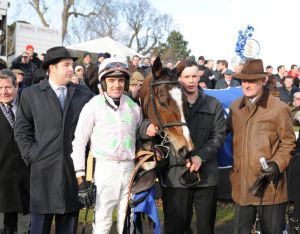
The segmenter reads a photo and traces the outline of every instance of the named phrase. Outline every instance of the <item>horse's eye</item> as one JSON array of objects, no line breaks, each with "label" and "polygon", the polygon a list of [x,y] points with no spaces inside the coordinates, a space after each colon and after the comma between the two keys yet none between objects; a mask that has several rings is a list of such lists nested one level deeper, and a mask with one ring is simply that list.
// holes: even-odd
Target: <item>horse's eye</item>
[{"label": "horse's eye", "polygon": [[167,104],[164,102],[159,102],[160,106],[164,108],[167,108]]}]

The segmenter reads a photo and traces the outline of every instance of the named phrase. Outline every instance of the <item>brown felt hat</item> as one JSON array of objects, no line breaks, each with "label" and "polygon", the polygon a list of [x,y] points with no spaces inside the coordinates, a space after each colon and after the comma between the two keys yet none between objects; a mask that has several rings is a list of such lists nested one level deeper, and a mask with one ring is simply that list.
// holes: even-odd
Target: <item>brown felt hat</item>
[{"label": "brown felt hat", "polygon": [[133,73],[130,80],[130,85],[135,85],[139,84],[139,83],[144,81],[144,77],[141,73],[136,71],[137,72],[133,72]]},{"label": "brown felt hat", "polygon": [[24,76],[24,72],[22,70],[18,69],[13,69],[12,71],[15,75],[19,74],[23,74]]},{"label": "brown felt hat", "polygon": [[246,60],[240,73],[238,73],[234,74],[234,77],[243,80],[243,79],[248,80],[252,80],[261,79],[266,77],[268,73],[264,72],[264,70],[263,61],[260,59],[249,59],[247,60]]}]

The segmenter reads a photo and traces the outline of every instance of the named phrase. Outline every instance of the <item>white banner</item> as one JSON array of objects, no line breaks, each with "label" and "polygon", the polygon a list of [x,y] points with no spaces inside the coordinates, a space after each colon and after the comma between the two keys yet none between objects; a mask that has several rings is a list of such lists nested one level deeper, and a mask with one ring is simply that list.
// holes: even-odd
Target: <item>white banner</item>
[{"label": "white banner", "polygon": [[45,53],[47,49],[48,49],[55,46],[62,46],[61,30],[28,24],[20,23],[19,22],[16,24],[15,37],[15,56],[21,55],[25,50],[26,45],[30,45],[29,44],[33,46],[36,53],[41,54],[41,53]]}]

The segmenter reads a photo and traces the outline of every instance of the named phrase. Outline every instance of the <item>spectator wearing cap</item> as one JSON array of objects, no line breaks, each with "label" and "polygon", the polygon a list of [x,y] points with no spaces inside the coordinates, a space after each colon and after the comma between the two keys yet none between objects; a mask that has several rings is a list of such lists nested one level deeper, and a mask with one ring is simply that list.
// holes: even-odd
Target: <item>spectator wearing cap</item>
[{"label": "spectator wearing cap", "polygon": [[199,67],[198,65],[199,70],[199,74],[200,78],[199,82],[199,86],[202,88],[212,89],[213,87],[213,86],[210,79],[204,75],[206,68],[204,65],[200,65]]},{"label": "spectator wearing cap", "polygon": [[39,58],[37,53],[35,52],[34,51],[34,47],[30,44],[26,46],[26,50],[24,50],[28,53],[30,62],[34,65],[33,68],[32,72],[33,74],[33,79],[32,83],[35,84],[39,83],[40,81],[44,79],[46,75],[46,71],[45,70],[41,68],[42,60]]},{"label": "spectator wearing cap", "polygon": [[35,51],[34,53],[34,48],[33,46],[29,44],[30,45],[27,45],[25,50],[29,55],[30,61],[34,64],[35,64],[37,68],[41,68],[40,67],[42,63],[42,62],[39,58],[37,53]]},{"label": "spectator wearing cap", "polygon": [[111,54],[108,52],[103,53],[105,54],[105,58],[108,59],[106,58],[111,58]]},{"label": "spectator wearing cap", "polygon": [[18,69],[13,69],[12,71],[14,74],[16,78],[16,82],[17,92],[16,101],[18,104],[21,96],[21,93],[23,89],[23,85],[24,73],[22,70]]},{"label": "spectator wearing cap", "polygon": [[84,80],[84,70],[83,66],[79,65],[77,65],[74,70],[75,75],[78,77],[78,81],[80,85],[86,85],[85,81]]},{"label": "spectator wearing cap", "polygon": [[48,71],[49,79],[42,81],[38,84],[26,89],[22,92],[22,96],[16,116],[15,133],[15,139],[18,144],[22,157],[27,166],[31,168],[30,183],[30,191],[31,233],[42,233],[49,234],[51,229],[53,217],[55,219],[56,233],[71,234],[76,233],[79,210],[82,207],[78,200],[78,188],[73,163],[70,157],[72,150],[72,143],[76,126],[81,110],[86,103],[91,99],[93,95],[87,87],[72,84],[71,79],[73,72],[73,63],[77,58],[72,56],[65,47],[59,46],[48,49],[42,67]]},{"label": "spectator wearing cap", "polygon": [[128,96],[132,98],[136,103],[140,104],[139,99],[138,97],[141,86],[144,80],[144,76],[139,72],[138,73],[137,71],[133,73],[131,77],[129,87],[129,91]]},{"label": "spectator wearing cap", "polygon": [[98,83],[97,76],[98,73],[96,67],[92,62],[92,56],[89,52],[85,52],[83,56],[84,77],[84,80],[86,84],[90,89],[93,93],[98,94],[99,92],[97,86]]},{"label": "spectator wearing cap", "polygon": [[42,58],[41,60],[36,52],[34,52],[34,47],[31,45],[27,45],[26,48],[26,52],[29,54],[30,62],[33,63],[35,68],[33,72],[33,84],[37,84],[38,83],[46,77],[46,72],[41,66],[44,58],[43,58],[45,54],[41,54],[41,58]]},{"label": "spectator wearing cap", "polygon": [[31,86],[33,83],[34,85],[35,75],[35,71],[36,71],[38,67],[33,63],[32,63],[30,59],[30,55],[25,51],[19,56],[15,58],[12,62],[12,69],[19,69],[23,71],[24,73],[24,81],[23,79],[24,88]]},{"label": "spectator wearing cap", "polygon": [[100,64],[106,59],[105,54],[106,53],[99,53],[97,57],[97,62],[95,64],[95,69],[97,69],[97,73],[98,72]]},{"label": "spectator wearing cap", "polygon": [[14,69],[11,71],[15,74],[16,78],[16,83],[18,88],[19,86],[19,89],[22,84],[22,82],[24,78],[24,72],[22,70],[18,69]]},{"label": "spectator wearing cap", "polygon": [[291,111],[292,115],[293,123],[294,126],[300,126],[300,92],[295,92],[293,96],[293,107]]},{"label": "spectator wearing cap", "polygon": [[287,76],[283,78],[283,86],[278,88],[280,95],[280,100],[284,102],[290,106],[292,105],[293,101],[293,97],[294,93],[299,91],[299,88],[295,87],[293,84],[293,77],[291,76]]},{"label": "spectator wearing cap", "polygon": [[224,72],[224,78],[221,79],[217,81],[215,88],[216,89],[225,89],[229,87],[235,87],[240,86],[240,84],[237,80],[233,79],[233,76],[234,72],[232,70],[228,69]]}]

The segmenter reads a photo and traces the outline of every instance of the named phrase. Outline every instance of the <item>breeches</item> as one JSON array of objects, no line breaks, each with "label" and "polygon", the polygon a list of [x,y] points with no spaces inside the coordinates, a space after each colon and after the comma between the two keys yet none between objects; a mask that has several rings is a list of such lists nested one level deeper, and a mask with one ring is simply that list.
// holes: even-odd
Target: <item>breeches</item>
[{"label": "breeches", "polygon": [[95,179],[96,191],[96,200],[94,220],[93,229],[93,233],[98,234],[104,234],[109,233],[112,223],[112,215],[114,208],[117,208],[117,225],[118,233],[122,233],[123,229],[128,198],[128,194],[129,182],[134,166],[134,161],[114,161],[102,160],[96,159],[94,179]]}]

